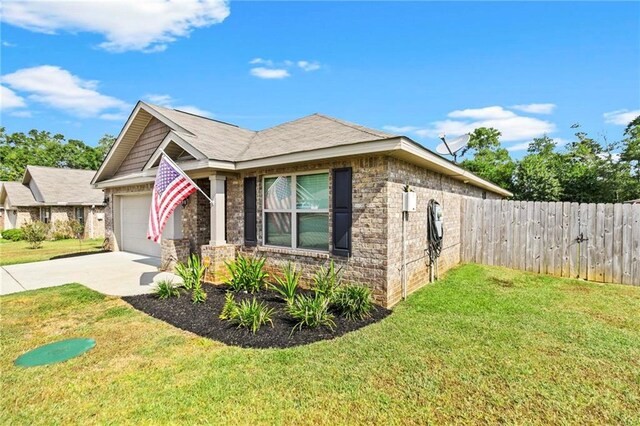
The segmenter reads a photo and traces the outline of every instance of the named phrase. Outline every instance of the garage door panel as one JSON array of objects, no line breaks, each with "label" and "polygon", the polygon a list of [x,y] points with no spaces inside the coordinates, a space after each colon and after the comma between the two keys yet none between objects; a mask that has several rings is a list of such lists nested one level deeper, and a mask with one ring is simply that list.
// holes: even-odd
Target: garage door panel
[{"label": "garage door panel", "polygon": [[122,241],[122,250],[152,256],[159,257],[161,252],[160,248],[160,244],[148,240],[146,236],[149,214],[151,206],[151,193],[138,195],[123,196],[121,202],[121,219]]}]

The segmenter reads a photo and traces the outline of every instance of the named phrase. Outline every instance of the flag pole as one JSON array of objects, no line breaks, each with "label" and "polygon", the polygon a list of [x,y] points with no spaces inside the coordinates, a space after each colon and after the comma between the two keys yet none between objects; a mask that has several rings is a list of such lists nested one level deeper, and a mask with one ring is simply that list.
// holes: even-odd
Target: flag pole
[{"label": "flag pole", "polygon": [[209,201],[211,205],[212,205],[216,204],[183,170],[172,160],[170,158],[164,151],[165,150],[160,149],[159,152],[160,151],[165,159],[174,167],[181,172],[184,177],[199,191],[203,194],[205,198]]}]

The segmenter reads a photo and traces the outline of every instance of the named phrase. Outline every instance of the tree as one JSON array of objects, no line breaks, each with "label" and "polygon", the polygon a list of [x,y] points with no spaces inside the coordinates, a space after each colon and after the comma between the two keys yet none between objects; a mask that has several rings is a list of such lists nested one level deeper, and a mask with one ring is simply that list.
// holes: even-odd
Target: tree
[{"label": "tree", "polygon": [[102,144],[95,148],[87,145],[82,141],[73,139],[66,141],[63,135],[34,129],[25,134],[20,132],[10,134],[6,133],[5,128],[0,128],[0,180],[21,180],[27,165],[47,166],[62,168],[73,168],[95,170],[99,167],[104,156],[104,149],[112,143],[113,136],[106,135],[100,140]]},{"label": "tree", "polygon": [[562,159],[560,155],[555,151],[556,143],[546,135],[541,138],[535,138],[530,144],[528,148],[528,153],[516,166],[513,179],[513,190],[515,199],[537,201],[556,201],[560,200],[563,194],[563,188],[560,179]]},{"label": "tree", "polygon": [[506,149],[502,148],[499,139],[501,133],[496,129],[483,127],[475,130],[472,134],[468,145],[461,152],[462,157],[471,153],[472,158],[466,158],[461,162],[461,166],[477,175],[506,189],[511,189],[513,185],[512,179],[516,164],[512,159]]},{"label": "tree", "polygon": [[115,143],[116,137],[110,134],[106,134],[101,137],[95,150],[97,151],[99,158],[100,162],[102,162],[113,145]]}]

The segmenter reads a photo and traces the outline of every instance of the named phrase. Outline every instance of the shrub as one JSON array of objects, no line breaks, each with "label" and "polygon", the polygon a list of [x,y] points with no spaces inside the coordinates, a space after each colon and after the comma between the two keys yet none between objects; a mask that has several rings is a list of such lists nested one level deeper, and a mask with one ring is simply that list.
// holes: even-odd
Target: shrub
[{"label": "shrub", "polygon": [[297,322],[292,331],[291,334],[297,329],[304,327],[315,328],[319,326],[326,326],[333,330],[335,324],[333,320],[333,316],[329,311],[329,299],[323,296],[316,294],[313,298],[299,293],[291,305],[287,309],[289,313]]},{"label": "shrub", "polygon": [[231,276],[227,283],[235,292],[242,291],[253,293],[267,287],[267,279],[269,276],[263,269],[266,258],[251,258],[239,254],[238,257],[234,262],[224,262]]},{"label": "shrub", "polygon": [[280,294],[283,300],[289,305],[293,303],[299,283],[300,276],[300,272],[296,270],[296,266],[289,261],[283,269],[283,278],[275,277],[277,284],[270,287]]},{"label": "shrub", "polygon": [[229,320],[241,327],[250,329],[255,334],[259,330],[262,325],[269,323],[273,326],[271,318],[275,310],[262,302],[258,302],[254,297],[251,301],[247,300],[241,301],[231,313]]},{"label": "shrub", "polygon": [[15,229],[9,229],[2,231],[2,238],[5,239],[12,241],[19,241],[24,239],[23,233],[22,229],[17,228]]},{"label": "shrub", "polygon": [[342,273],[341,275],[342,268],[335,270],[335,265],[333,260],[331,260],[328,267],[324,265],[320,266],[314,275],[312,288],[317,296],[323,296],[329,300],[332,299],[340,284]]},{"label": "shrub", "polygon": [[51,232],[50,239],[57,240],[70,239],[76,237],[71,226],[71,220],[56,220],[51,228]]},{"label": "shrub", "polygon": [[363,319],[369,316],[372,309],[373,309],[372,294],[371,290],[367,287],[355,285],[349,285],[342,287],[336,292],[332,301],[332,307],[340,315],[352,320],[359,319]]},{"label": "shrub", "polygon": [[160,299],[167,299],[173,297],[180,297],[180,291],[178,287],[170,280],[162,280],[158,282],[154,291],[155,295]]},{"label": "shrub", "polygon": [[235,318],[238,307],[233,297],[233,293],[228,291],[225,295],[225,302],[221,313],[219,316],[220,319],[225,320],[229,320]]},{"label": "shrub", "polygon": [[207,299],[207,295],[203,288],[202,287],[202,283],[200,282],[196,282],[198,283],[194,285],[192,293],[192,301],[194,304],[198,303],[202,303]]},{"label": "shrub", "polygon": [[22,229],[23,235],[25,240],[28,241],[31,248],[36,249],[41,247],[43,242],[46,238],[48,231],[48,226],[40,221],[36,221],[23,225]]},{"label": "shrub", "polygon": [[200,259],[197,254],[192,253],[186,263],[178,262],[175,267],[174,272],[183,280],[183,287],[187,289],[192,289],[199,283],[202,281],[206,268],[202,264]]}]

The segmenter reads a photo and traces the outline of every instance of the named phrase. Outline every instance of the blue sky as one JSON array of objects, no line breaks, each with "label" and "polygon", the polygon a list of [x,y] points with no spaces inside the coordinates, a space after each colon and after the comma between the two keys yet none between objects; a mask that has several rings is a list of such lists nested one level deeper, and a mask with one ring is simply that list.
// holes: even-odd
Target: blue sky
[{"label": "blue sky", "polygon": [[437,135],[444,131],[450,138],[481,125],[492,125],[503,132],[503,142],[517,158],[531,138],[546,133],[562,142],[572,139],[572,123],[580,123],[584,131],[613,140],[620,139],[628,118],[640,113],[640,3],[448,2],[231,2],[183,0],[178,7],[161,1],[156,7],[117,0],[97,6],[46,2],[17,2],[9,0],[2,5],[2,124],[8,132],[44,129],[93,144],[105,133],[117,134],[136,100],[142,99],[204,114],[258,131],[317,111],[368,126],[402,133],[432,149],[438,142]]}]

